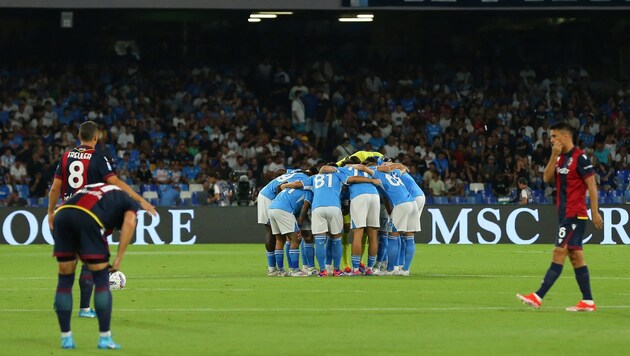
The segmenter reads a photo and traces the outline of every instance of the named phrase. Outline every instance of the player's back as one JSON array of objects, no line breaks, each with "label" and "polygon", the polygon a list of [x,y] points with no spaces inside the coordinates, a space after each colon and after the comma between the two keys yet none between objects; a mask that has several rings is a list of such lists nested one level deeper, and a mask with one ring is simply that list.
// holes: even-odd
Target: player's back
[{"label": "player's back", "polygon": [[411,195],[406,187],[400,177],[402,173],[398,170],[394,170],[388,173],[378,171],[374,169],[374,174],[373,176],[381,181],[381,186],[387,197],[393,205],[398,205],[407,202],[413,201],[414,199]]},{"label": "player's back", "polygon": [[304,183],[305,188],[313,191],[313,200],[312,209],[329,206],[341,207],[341,198],[340,198],[342,187],[347,181],[348,176],[340,172],[336,172],[332,173],[318,174],[308,178]]},{"label": "player's back", "polygon": [[111,176],[115,174],[106,157],[89,146],[79,146],[63,154],[55,174],[55,178],[62,180],[61,193],[62,201],[66,199],[88,184],[101,183],[105,182]]},{"label": "player's back", "polygon": [[294,181],[300,180],[304,180],[309,177],[303,172],[301,171],[293,171],[295,172],[285,173],[280,176],[275,178],[266,185],[261,189],[260,194],[272,200],[276,198],[277,192],[277,188],[281,185],[285,183],[290,183]]},{"label": "player's back", "polygon": [[407,173],[402,173],[402,174],[400,178],[404,185],[407,189],[412,197],[424,196],[424,193],[415,180]]},{"label": "player's back", "polygon": [[[349,198],[353,199],[358,196],[364,194],[378,194],[377,188],[371,183],[355,183],[348,185],[350,195]],[[338,169],[344,173],[349,177],[356,176],[368,178],[371,178],[369,174],[363,172],[351,167],[344,167]]]},{"label": "player's back", "polygon": [[115,228],[120,228],[124,220],[124,213],[129,210],[136,212],[139,208],[138,203],[132,200],[129,195],[116,186],[102,183],[97,183],[84,186],[68,199],[60,206],[58,210],[69,208],[73,208],[81,210],[87,213],[91,216],[103,227],[109,231]]},{"label": "player's back", "polygon": [[298,189],[285,189],[277,195],[271,204],[269,208],[272,209],[278,209],[286,211],[294,214],[298,212],[301,208],[305,200],[312,201],[313,194],[311,191]]}]

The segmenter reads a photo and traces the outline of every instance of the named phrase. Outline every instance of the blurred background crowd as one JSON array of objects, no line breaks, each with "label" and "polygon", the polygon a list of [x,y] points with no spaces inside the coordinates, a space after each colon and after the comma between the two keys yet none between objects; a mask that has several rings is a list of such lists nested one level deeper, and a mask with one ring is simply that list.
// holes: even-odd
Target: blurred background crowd
[{"label": "blurred background crowd", "polygon": [[[8,206],[43,205],[61,153],[77,145],[78,125],[88,119],[97,122],[102,129],[97,149],[107,154],[119,177],[159,205],[252,205],[260,188],[284,169],[308,167],[338,160],[359,150],[378,151],[405,165],[433,203],[492,203],[512,201],[519,178],[525,178],[534,193],[534,203],[553,203],[555,186],[542,183],[542,174],[551,150],[547,128],[562,120],[574,127],[576,144],[584,149],[596,168],[602,203],[622,203],[630,200],[628,192],[630,132],[629,125],[630,89],[617,53],[625,53],[614,40],[626,34],[628,26],[619,18],[621,29],[613,33],[608,43],[601,42],[597,32],[607,30],[598,18],[578,18],[564,27],[553,23],[540,24],[540,15],[525,21],[525,33],[509,25],[508,17],[485,30],[485,37],[465,29],[479,25],[473,19],[450,28],[440,27],[439,18],[422,30],[406,31],[405,25],[417,24],[399,13],[400,28],[394,26],[384,39],[361,27],[337,33],[333,26],[307,26],[304,33],[277,33],[272,26],[257,29],[255,37],[246,24],[230,24],[181,39],[150,32],[137,39],[113,40],[93,21],[94,33],[66,37],[54,43],[33,44],[28,31],[19,31],[5,37],[0,66],[0,204]],[[553,30],[557,32],[530,42],[530,37]],[[576,49],[578,42],[587,48]]]}]

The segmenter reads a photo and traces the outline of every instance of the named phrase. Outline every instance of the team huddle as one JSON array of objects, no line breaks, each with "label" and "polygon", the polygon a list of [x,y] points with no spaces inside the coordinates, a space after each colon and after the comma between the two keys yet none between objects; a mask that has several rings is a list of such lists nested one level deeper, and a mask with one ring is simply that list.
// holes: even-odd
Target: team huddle
[{"label": "team huddle", "polygon": [[[267,250],[268,276],[335,276],[408,275],[415,252],[414,233],[421,230],[420,217],[425,201],[424,193],[402,164],[390,162],[377,152],[360,151],[336,163],[330,163],[317,170],[314,166],[308,170],[288,171],[269,182],[258,194],[258,223],[265,225],[266,231],[265,245]],[[341,269],[347,240],[341,233],[352,230],[351,266]],[[367,251],[367,265],[361,262],[363,256]],[[288,266],[285,270],[285,248]],[[298,267],[301,255],[303,268]]]}]

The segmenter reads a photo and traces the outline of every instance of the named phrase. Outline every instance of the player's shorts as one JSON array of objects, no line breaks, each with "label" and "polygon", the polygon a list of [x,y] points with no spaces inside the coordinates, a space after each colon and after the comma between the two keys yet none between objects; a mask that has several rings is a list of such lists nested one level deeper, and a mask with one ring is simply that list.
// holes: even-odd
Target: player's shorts
[{"label": "player's shorts", "polygon": [[351,228],[354,229],[358,228],[371,227],[376,228],[380,226],[379,218],[380,212],[380,199],[378,194],[362,194],[351,200],[350,205]]},{"label": "player's shorts", "polygon": [[[426,199],[427,198],[423,195],[415,198],[416,203],[418,207],[418,213],[420,218],[421,218],[424,206],[425,206]],[[421,224],[419,226],[419,230],[417,231],[421,231]]]},{"label": "player's shorts", "polygon": [[382,233],[389,233],[391,230],[391,220],[386,208],[384,204],[380,204],[379,226],[379,232]]},{"label": "player's shorts", "polygon": [[288,234],[299,230],[296,218],[292,213],[285,211],[281,209],[270,209],[268,214],[269,216],[272,234]]},{"label": "player's shorts", "polygon": [[555,246],[564,248],[568,246],[568,249],[573,250],[582,250],[583,246],[583,241],[587,218],[572,217],[574,218],[565,218],[560,224],[557,240]]},{"label": "player's shorts", "polygon": [[268,214],[269,208],[270,204],[271,206],[272,200],[265,196],[259,193],[257,199],[258,224],[263,224],[267,225],[270,224]]},{"label": "player's shorts", "polygon": [[108,243],[104,235],[104,231],[96,221],[84,211],[73,208],[67,208],[59,210],[55,215],[53,234],[54,243],[53,254],[59,262],[70,261],[76,260],[77,254],[83,262],[95,264],[98,263],[108,262],[110,256]]},{"label": "player's shorts", "polygon": [[391,217],[392,219],[392,232],[414,232],[419,231],[420,227],[420,223],[418,210],[415,202],[407,202],[394,206]]},{"label": "player's shorts", "polygon": [[324,207],[318,207],[312,211],[311,223],[312,233],[315,235],[322,234],[328,232],[333,235],[340,234],[343,230],[343,217],[340,208],[332,206],[328,206]]}]

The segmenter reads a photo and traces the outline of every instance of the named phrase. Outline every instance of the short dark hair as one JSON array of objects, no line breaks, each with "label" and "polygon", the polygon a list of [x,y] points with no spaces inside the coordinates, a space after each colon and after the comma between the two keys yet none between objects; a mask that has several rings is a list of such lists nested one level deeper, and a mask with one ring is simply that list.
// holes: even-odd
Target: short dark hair
[{"label": "short dark hair", "polygon": [[526,178],[522,177],[518,179],[518,183],[521,184],[523,184],[527,185],[527,183],[528,183]]},{"label": "short dark hair", "polygon": [[98,127],[96,123],[92,121],[86,121],[80,125],[79,132],[79,137],[81,141],[90,141],[94,138],[98,131]]},{"label": "short dark hair", "polygon": [[341,166],[344,166],[350,164],[360,164],[361,162],[359,158],[355,156],[350,156],[348,157],[342,161]]},{"label": "short dark hair", "polygon": [[565,122],[560,122],[553,124],[550,128],[550,130],[554,130],[565,131],[573,135],[573,128]]}]

